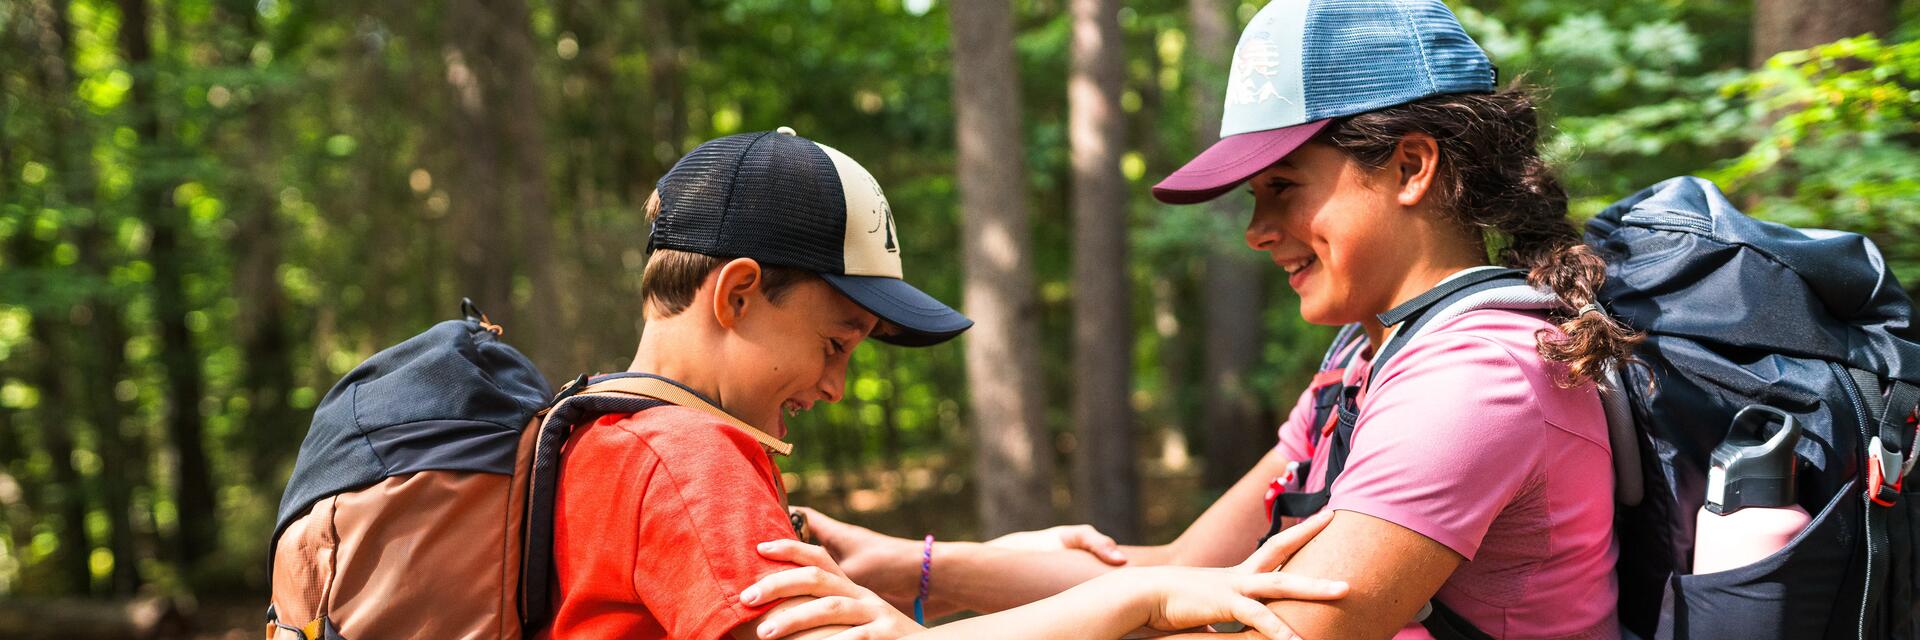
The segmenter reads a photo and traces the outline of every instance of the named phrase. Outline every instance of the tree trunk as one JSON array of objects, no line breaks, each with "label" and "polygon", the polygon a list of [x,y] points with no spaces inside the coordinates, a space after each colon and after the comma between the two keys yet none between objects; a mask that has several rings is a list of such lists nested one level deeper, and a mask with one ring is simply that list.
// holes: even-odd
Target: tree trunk
[{"label": "tree trunk", "polygon": [[[40,430],[40,440],[51,464],[51,485],[43,488],[49,493],[43,501],[59,514],[58,547],[52,560],[70,593],[88,594],[92,582],[89,560],[91,550],[84,519],[89,507],[83,479],[73,463],[75,446],[71,431],[72,423],[65,419],[70,408],[81,403],[67,386],[61,370],[68,358],[60,348],[56,314],[40,308],[32,315],[30,335],[37,348],[34,383],[41,394],[35,417]],[[35,248],[15,253],[23,264],[46,267],[30,253],[45,253]],[[20,234],[15,238],[31,238],[30,234]],[[38,244],[31,239],[21,245]]]},{"label": "tree trunk", "polygon": [[507,189],[509,177],[507,150],[496,126],[500,78],[491,57],[500,19],[485,0],[458,0],[446,6],[447,47],[442,54],[453,112],[449,134],[453,167],[450,173],[451,221],[459,236],[452,239],[458,264],[457,282],[461,296],[471,298],[493,321],[512,330],[517,327],[512,291],[514,258],[511,208],[513,204]]},{"label": "tree trunk", "polygon": [[[276,191],[283,178],[278,169],[283,147],[275,136],[274,116],[287,108],[274,91],[263,84],[255,86],[254,101],[245,108],[240,134],[225,139],[235,151],[226,160],[228,170],[235,176],[230,213],[236,224],[233,275],[236,308],[234,337],[241,351],[240,396],[247,401],[239,439],[247,451],[252,485],[274,493],[281,489],[283,466],[293,457],[306,426],[301,414],[289,405],[288,399],[295,382],[293,315],[277,274],[282,262],[283,234]],[[242,0],[227,0],[218,6],[223,18],[245,35],[223,53],[226,66],[246,69],[256,44],[268,44],[277,59],[290,56],[288,43],[265,38],[267,30],[253,3]],[[289,19],[288,31],[298,32],[297,15]]]},{"label": "tree trunk", "polygon": [[182,247],[181,237],[186,225],[172,199],[174,179],[156,162],[169,144],[158,113],[157,62],[151,47],[146,0],[118,0],[122,15],[119,32],[123,55],[133,78],[129,101],[138,147],[134,176],[134,209],[150,228],[149,257],[153,270],[151,289],[159,339],[158,355],[168,384],[167,434],[176,452],[177,511],[179,527],[176,551],[183,566],[192,567],[216,547],[218,519],[202,431],[203,423],[200,404],[204,394],[204,381],[186,318],[189,308],[183,281],[189,249]]},{"label": "tree trunk", "polygon": [[[30,312],[28,375],[40,398],[30,410],[51,468],[51,486],[28,488],[45,493],[36,500],[57,516],[57,550],[50,559],[57,580],[66,583],[49,590],[88,594],[92,583],[88,560],[91,548],[84,523],[89,504],[84,481],[73,462],[74,442],[70,412],[83,403],[69,386],[64,370],[70,359],[65,338],[70,331],[57,300],[49,300],[51,284],[43,276],[54,269],[49,259],[52,244],[30,231],[38,225],[39,213],[22,214],[19,227],[10,238],[4,263],[7,269],[34,276],[23,289],[27,293],[20,302]],[[0,45],[24,54],[16,64],[31,69],[29,77],[36,81],[49,111],[48,122],[60,122],[62,103],[52,100],[67,73],[53,7],[39,2],[26,5],[22,24],[34,24],[36,30],[15,32],[22,40],[0,40]],[[14,174],[8,156],[0,154],[0,187],[10,182]],[[56,136],[48,140],[55,148],[45,150],[56,172],[63,140]],[[0,127],[0,145],[11,150],[26,143],[9,135],[13,132]],[[58,189],[49,189],[41,205],[51,207],[63,205]],[[27,206],[22,211],[37,211],[41,206]],[[0,193],[13,199],[13,193]]]},{"label": "tree trunk", "polygon": [[[463,182],[456,194],[467,194],[460,208],[469,222],[467,243],[459,247],[463,284],[496,322],[529,337],[519,344],[550,378],[570,375],[578,365],[568,344],[552,238],[554,228],[544,161],[545,145],[533,67],[536,54],[525,0],[460,0],[449,5],[448,81],[454,91],[456,118],[455,141]],[[516,267],[527,269],[532,295],[524,307],[513,301],[512,282]]]},{"label": "tree trunk", "polygon": [[533,70],[539,53],[534,41],[528,9],[524,0],[487,0],[496,13],[499,32],[493,57],[501,78],[498,129],[507,146],[508,174],[515,224],[521,243],[518,263],[526,269],[531,282],[531,306],[518,320],[531,338],[523,344],[549,380],[568,379],[584,371],[586,364],[578,359],[570,341],[574,305],[562,304],[560,267],[566,257],[555,253],[554,237],[558,215],[552,210],[546,166],[545,122],[538,99],[543,93]]},{"label": "tree trunk", "polygon": [[1752,66],[1759,67],[1774,54],[1786,51],[1802,49],[1840,39],[1870,33],[1882,36],[1891,30],[1895,21],[1897,0],[1755,0],[1752,24]]},{"label": "tree trunk", "polygon": [[78,268],[96,288],[71,314],[76,349],[85,365],[73,373],[75,387],[86,399],[79,407],[83,419],[93,427],[101,460],[100,486],[108,524],[108,545],[114,560],[109,589],[116,595],[132,595],[142,584],[132,522],[132,492],[144,483],[145,448],[130,443],[122,430],[122,419],[130,411],[117,392],[117,385],[126,368],[124,352],[127,334],[118,302],[105,292],[112,268],[105,254],[112,242],[108,222],[98,202],[91,162],[92,134],[77,115],[83,112],[74,94],[76,44],[68,16],[69,2],[54,0],[48,10],[52,34],[58,41],[59,66],[48,84],[48,103],[54,111],[48,128],[60,147],[51,158],[65,205],[90,208],[95,212],[77,227]]},{"label": "tree trunk", "polygon": [[1138,542],[1140,524],[1133,435],[1134,414],[1130,400],[1132,364],[1131,308],[1127,255],[1128,189],[1119,167],[1125,135],[1120,96],[1125,84],[1125,63],[1117,0],[1072,0],[1072,67],[1068,83],[1069,129],[1072,162],[1074,382],[1072,409],[1076,439],[1073,495],[1085,521],[1122,542]]},{"label": "tree trunk", "polygon": [[[1201,415],[1206,434],[1205,484],[1212,489],[1225,489],[1247,471],[1264,452],[1269,426],[1260,423],[1259,398],[1270,391],[1251,387],[1248,375],[1258,362],[1262,337],[1262,305],[1266,267],[1250,259],[1235,238],[1217,238],[1205,259],[1202,291],[1203,323],[1203,377],[1206,394]],[[1220,0],[1189,0],[1193,52],[1199,68],[1194,73],[1195,142],[1202,146],[1217,140],[1229,58],[1234,36],[1225,3]],[[1206,205],[1211,214],[1228,220],[1226,227],[1237,228],[1249,213],[1238,199],[1225,198]]]},{"label": "tree trunk", "polygon": [[963,223],[964,298],[966,311],[977,324],[966,338],[966,366],[975,450],[975,475],[983,534],[991,536],[1051,523],[1052,449],[1043,411],[1038,315],[1034,278],[1030,220],[1025,195],[1025,166],[1020,120],[1021,108],[1013,45],[1013,16],[1008,0],[961,0],[950,5],[958,183]]}]

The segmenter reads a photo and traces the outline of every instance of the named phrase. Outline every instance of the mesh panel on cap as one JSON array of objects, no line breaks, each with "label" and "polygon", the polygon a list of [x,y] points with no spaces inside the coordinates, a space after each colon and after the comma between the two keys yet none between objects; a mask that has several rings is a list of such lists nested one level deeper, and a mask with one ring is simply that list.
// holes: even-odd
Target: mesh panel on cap
[{"label": "mesh panel on cap", "polygon": [[843,273],[843,242],[846,214],[844,193],[831,160],[816,143],[794,136],[777,134],[765,137],[740,162],[721,244],[730,254],[751,257],[774,264],[820,272]]},{"label": "mesh panel on cap", "polygon": [[657,184],[661,199],[660,213],[653,224],[650,240],[651,247],[675,249],[713,255],[732,188],[735,170],[742,156],[762,134],[748,134],[721,138],[704,143],[678,161]]},{"label": "mesh panel on cap", "polygon": [[843,272],[842,243],[845,224],[845,200],[834,165],[817,144],[797,136],[760,132],[723,137],[706,143],[684,157],[660,180],[661,212],[653,227],[650,243],[654,248],[668,248],[718,256],[750,257],[767,264],[831,273]]}]

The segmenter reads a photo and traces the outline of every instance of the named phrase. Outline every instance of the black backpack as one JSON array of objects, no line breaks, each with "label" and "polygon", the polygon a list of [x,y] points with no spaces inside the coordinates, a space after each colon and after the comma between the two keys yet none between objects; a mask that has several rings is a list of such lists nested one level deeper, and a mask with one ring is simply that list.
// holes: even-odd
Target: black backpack
[{"label": "black backpack", "polygon": [[[1920,332],[1912,324],[1913,306],[1871,240],[1853,233],[1795,229],[1746,217],[1709,181],[1686,176],[1662,182],[1608,207],[1587,224],[1586,238],[1610,263],[1601,301],[1614,316],[1648,335],[1637,354],[1648,366],[1611,374],[1601,393],[1612,436],[1616,473],[1619,611],[1624,636],[1667,638],[1915,638],[1920,517],[1903,479],[1912,466],[1920,385]],[[1735,414],[1752,404],[1777,408],[1801,424],[1797,500],[1814,519],[1786,548],[1757,562],[1726,571],[1691,576],[1695,518],[1704,501],[1709,455],[1727,436]],[[1519,271],[1492,268],[1453,279],[1409,304],[1404,317],[1384,319],[1401,325],[1373,359],[1374,371],[1430,325],[1470,310],[1496,308],[1527,312],[1553,308],[1554,299],[1530,288]],[[1335,382],[1315,390],[1316,424],[1334,422],[1326,487],[1344,466],[1353,424],[1355,391]],[[1437,600],[1420,622],[1441,639],[1488,637]],[[1326,491],[1278,496],[1273,518],[1307,516],[1327,504]],[[1344,368],[1359,332],[1349,326],[1323,360],[1323,372]]]}]

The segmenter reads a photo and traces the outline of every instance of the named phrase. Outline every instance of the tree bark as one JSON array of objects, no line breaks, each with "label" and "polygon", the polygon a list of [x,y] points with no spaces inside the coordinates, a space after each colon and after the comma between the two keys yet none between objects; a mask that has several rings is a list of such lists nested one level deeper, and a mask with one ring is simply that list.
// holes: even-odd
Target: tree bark
[{"label": "tree bark", "polygon": [[1755,0],[1752,24],[1752,66],[1760,67],[1773,55],[1781,52],[1802,49],[1844,38],[1867,34],[1885,35],[1893,28],[1898,4],[1895,0]]},{"label": "tree bark", "polygon": [[448,143],[452,149],[451,226],[459,236],[452,239],[458,266],[457,282],[462,296],[471,298],[493,321],[511,330],[517,327],[512,292],[513,258],[511,201],[507,189],[509,168],[505,164],[508,151],[498,133],[496,123],[500,80],[490,56],[500,19],[485,0],[458,0],[449,4],[446,11],[447,43],[443,58],[453,114]]},{"label": "tree bark", "polygon": [[[45,491],[38,501],[57,516],[57,549],[50,561],[55,567],[54,574],[68,592],[87,594],[92,587],[88,559],[91,549],[84,520],[89,507],[84,482],[72,460],[75,446],[69,414],[75,406],[83,404],[70,387],[64,369],[71,357],[66,348],[66,335],[70,330],[58,301],[48,299],[50,285],[30,282],[21,302],[30,313],[29,344],[30,379],[38,392],[38,401],[31,411],[51,468],[51,485],[31,488]],[[58,36],[54,7],[38,2],[24,6],[27,19],[38,29],[18,32],[23,41],[2,40],[0,44],[27,54],[18,64],[30,68],[48,109],[48,122],[59,122],[62,103],[51,100],[67,71]],[[21,221],[24,225],[11,236],[5,266],[26,273],[49,273],[53,268],[49,260],[51,244],[30,231],[37,225],[39,214],[26,214]],[[63,140],[53,136],[47,156],[57,171]],[[0,155],[0,186],[8,183],[13,175],[9,158]],[[49,189],[43,204],[53,206],[63,205],[57,189]],[[0,147],[26,146],[9,135],[0,138]],[[12,133],[0,128],[0,134]]]},{"label": "tree bark", "polygon": [[133,78],[129,101],[139,150],[134,173],[134,209],[150,228],[149,257],[153,270],[151,288],[159,337],[159,356],[168,386],[167,433],[176,452],[177,511],[179,527],[176,549],[183,566],[191,568],[214,549],[217,541],[218,519],[202,431],[203,422],[200,404],[205,392],[199,358],[186,319],[189,307],[183,280],[189,250],[180,246],[186,224],[172,200],[173,179],[157,166],[156,158],[166,152],[167,134],[158,113],[157,64],[152,48],[146,0],[118,0],[122,15],[119,34],[125,60]]},{"label": "tree bark", "polygon": [[1117,0],[1072,0],[1072,66],[1068,83],[1069,135],[1072,162],[1074,382],[1072,409],[1076,439],[1073,495],[1084,520],[1124,543],[1138,542],[1140,525],[1133,426],[1135,417],[1130,400],[1132,364],[1131,307],[1127,255],[1128,189],[1119,165],[1125,142],[1125,123],[1119,100],[1125,84],[1125,63]]},{"label": "tree bark", "polygon": [[[51,485],[43,487],[47,494],[43,501],[59,514],[57,539],[59,544],[52,560],[65,587],[73,593],[84,594],[90,592],[92,580],[89,562],[91,548],[84,519],[89,507],[83,479],[73,463],[75,444],[71,434],[72,423],[63,419],[78,400],[66,384],[61,370],[68,358],[61,348],[57,315],[43,308],[33,312],[29,336],[37,347],[33,379],[40,395],[35,420],[39,427],[41,443],[51,464]],[[29,234],[18,234],[15,255],[20,263],[45,269],[38,254],[46,253]]]},{"label": "tree bark", "polygon": [[[554,231],[545,164],[545,143],[533,65],[536,54],[525,0],[460,0],[449,5],[448,81],[453,91],[456,120],[454,133],[462,184],[456,204],[466,221],[468,236],[459,248],[463,285],[498,324],[525,332],[521,346],[551,379],[568,375],[578,366],[566,341],[566,311],[559,302],[559,280],[552,240]],[[525,307],[514,302],[512,279],[516,267],[527,270],[531,297]]]},{"label": "tree bark", "polygon": [[[1211,489],[1224,489],[1246,472],[1264,451],[1269,425],[1260,424],[1259,397],[1269,391],[1251,387],[1248,376],[1259,360],[1263,336],[1262,310],[1266,267],[1248,258],[1248,252],[1231,239],[1216,239],[1205,258],[1202,292],[1203,322],[1203,377],[1206,394],[1201,414],[1206,436],[1205,484]],[[1225,3],[1218,0],[1190,0],[1191,40],[1197,66],[1194,85],[1195,141],[1203,146],[1217,140],[1229,58],[1234,36]],[[1210,214],[1227,220],[1226,227],[1237,228],[1248,214],[1244,207],[1231,197],[1205,205]]]},{"label": "tree bark", "polygon": [[112,242],[105,214],[97,201],[96,177],[91,167],[92,134],[77,115],[83,111],[73,91],[78,72],[73,65],[77,52],[66,0],[55,0],[47,7],[52,34],[57,40],[58,65],[48,84],[48,104],[54,107],[49,129],[60,148],[51,158],[65,205],[93,209],[77,227],[78,267],[94,289],[71,315],[75,347],[86,367],[69,373],[75,378],[73,385],[86,399],[79,408],[80,415],[93,427],[101,460],[99,484],[108,523],[108,546],[115,559],[108,588],[116,595],[132,595],[142,584],[131,513],[133,490],[144,484],[145,450],[124,435],[122,420],[130,411],[117,392],[117,384],[126,368],[124,352],[127,332],[118,301],[107,292],[111,266],[105,254]]},{"label": "tree bark", "polygon": [[964,298],[966,311],[977,324],[965,339],[978,508],[985,536],[1043,526],[1051,522],[1052,449],[1043,411],[1037,302],[1034,282],[1030,219],[1025,196],[1025,163],[1020,123],[1021,105],[1013,45],[1013,15],[1008,0],[960,0],[950,5],[958,183],[963,223]]},{"label": "tree bark", "polygon": [[[235,176],[231,215],[236,224],[233,273],[235,296],[235,338],[241,351],[240,395],[247,401],[240,438],[246,446],[252,485],[272,492],[281,489],[283,468],[294,454],[307,422],[288,403],[294,381],[294,319],[278,276],[282,260],[283,234],[275,185],[281,184],[277,160],[282,149],[272,119],[286,107],[272,89],[260,84],[241,118],[239,135],[226,139],[245,141],[225,147],[238,150],[227,158],[228,170]],[[257,44],[266,44],[278,60],[290,57],[289,42],[267,37],[267,29],[252,1],[226,0],[218,6],[224,19],[245,35],[223,53],[225,65],[245,69]],[[289,19],[288,31],[298,33],[298,14]]]}]

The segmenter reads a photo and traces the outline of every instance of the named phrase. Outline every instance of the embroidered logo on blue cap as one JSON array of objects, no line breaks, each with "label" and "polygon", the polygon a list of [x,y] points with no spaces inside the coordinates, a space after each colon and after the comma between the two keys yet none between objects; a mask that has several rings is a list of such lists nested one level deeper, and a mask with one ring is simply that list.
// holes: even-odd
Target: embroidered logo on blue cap
[{"label": "embroidered logo on blue cap", "polygon": [[1380,109],[1438,94],[1493,91],[1494,67],[1441,0],[1275,0],[1261,9],[1242,33],[1231,64],[1221,131],[1222,137],[1281,128]]}]

